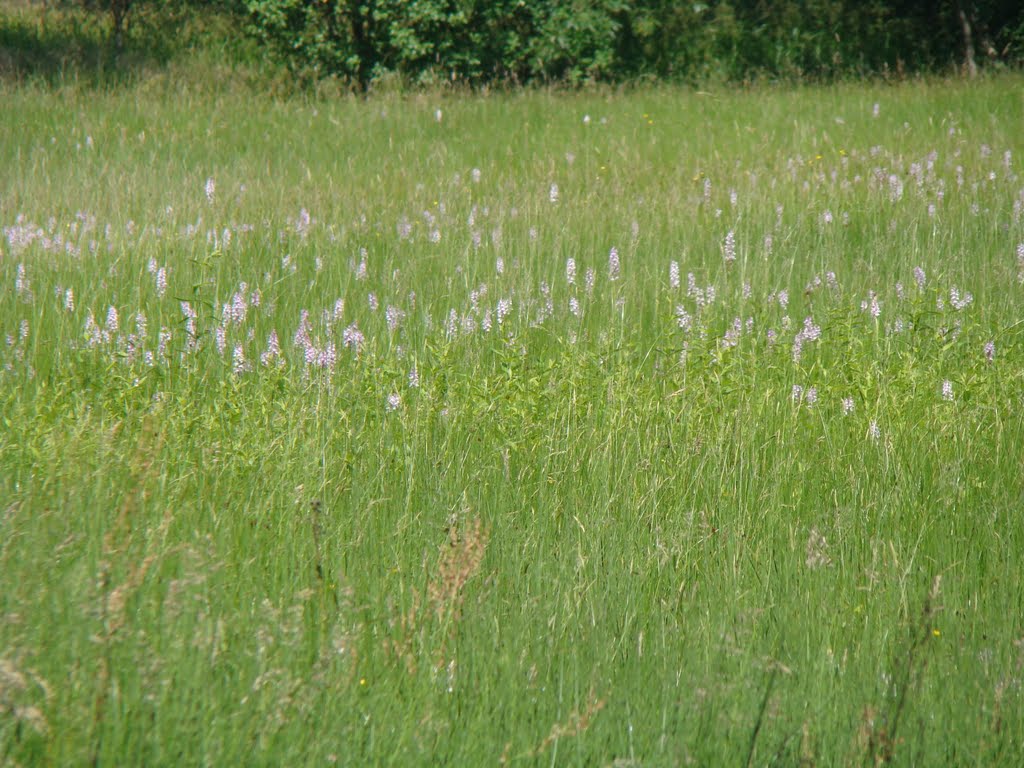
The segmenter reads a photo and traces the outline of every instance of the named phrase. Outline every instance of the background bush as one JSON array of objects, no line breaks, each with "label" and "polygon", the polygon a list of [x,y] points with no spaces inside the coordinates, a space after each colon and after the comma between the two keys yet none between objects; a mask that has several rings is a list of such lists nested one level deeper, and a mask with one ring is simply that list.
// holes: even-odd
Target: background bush
[{"label": "background bush", "polygon": [[296,73],[312,77],[335,76],[365,88],[383,73],[396,73],[413,81],[445,79],[471,82],[606,81],[649,75],[693,82],[710,78],[742,81],[760,77],[814,79],[892,71],[899,73],[946,69],[966,63],[967,44],[960,12],[970,26],[970,45],[978,62],[993,64],[1019,63],[1024,32],[1024,11],[1019,3],[1002,0],[972,3],[942,2],[823,0],[746,0],[679,3],[668,0],[498,0],[494,3],[483,0],[328,0],[311,4],[299,0],[244,0],[254,34],[285,59]]},{"label": "background bush", "polygon": [[[296,83],[330,80],[364,91],[384,79],[418,85],[451,82],[479,85],[494,84],[615,82],[652,78],[695,84],[711,81],[744,82],[761,79],[826,80],[870,74],[896,75],[1015,66],[1024,59],[1024,6],[1014,0],[942,0],[935,2],[913,0],[713,0],[681,3],[667,0],[247,0],[62,0],[38,4],[42,18],[60,22],[90,18],[104,27],[109,51],[118,55],[195,48],[196,31],[213,30],[219,48],[231,53],[254,43]],[[8,50],[52,48],[44,34],[22,46],[24,20],[7,12],[0,21],[0,33]],[[199,47],[209,47],[209,33]],[[0,2],[8,11],[13,2]]]}]

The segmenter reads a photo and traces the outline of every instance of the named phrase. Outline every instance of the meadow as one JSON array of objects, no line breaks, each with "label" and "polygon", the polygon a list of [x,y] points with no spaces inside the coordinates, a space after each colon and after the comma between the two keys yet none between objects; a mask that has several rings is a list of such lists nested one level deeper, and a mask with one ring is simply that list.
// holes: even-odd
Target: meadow
[{"label": "meadow", "polygon": [[369,99],[269,95],[160,76],[100,89],[5,83],[0,88],[0,759],[10,765],[1010,765],[1024,763],[1024,78],[1007,73],[970,83],[951,80],[697,91],[657,87],[571,92],[381,94]]}]

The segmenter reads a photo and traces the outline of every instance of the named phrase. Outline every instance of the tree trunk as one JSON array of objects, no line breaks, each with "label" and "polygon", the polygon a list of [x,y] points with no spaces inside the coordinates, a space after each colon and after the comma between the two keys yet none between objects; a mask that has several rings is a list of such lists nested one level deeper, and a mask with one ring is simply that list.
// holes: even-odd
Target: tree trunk
[{"label": "tree trunk", "polygon": [[132,0],[110,0],[109,7],[111,17],[113,45],[116,53],[120,53],[123,49],[125,32],[126,31],[128,15],[132,4]]},{"label": "tree trunk", "polygon": [[374,66],[377,62],[377,52],[374,48],[375,44],[373,10],[372,5],[368,4],[364,6],[357,0],[351,0],[349,4],[349,14],[350,32],[354,50],[358,61],[354,75],[359,89],[364,95],[368,92]]},{"label": "tree trunk", "polygon": [[974,46],[971,25],[967,15],[962,6],[958,2],[957,10],[964,40],[964,67],[969,76],[973,78],[977,76],[978,70],[975,58]]}]

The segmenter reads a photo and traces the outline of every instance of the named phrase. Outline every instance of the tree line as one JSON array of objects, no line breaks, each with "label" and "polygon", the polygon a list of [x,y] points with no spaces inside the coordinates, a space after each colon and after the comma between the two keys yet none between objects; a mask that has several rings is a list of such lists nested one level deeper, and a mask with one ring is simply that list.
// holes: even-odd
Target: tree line
[{"label": "tree line", "polygon": [[302,79],[335,78],[363,91],[387,76],[415,83],[453,82],[471,84],[580,83],[654,78],[688,82],[770,79],[821,80],[873,74],[901,75],[957,69],[972,76],[984,67],[1017,66],[1024,60],[1024,3],[1016,0],[597,0],[164,0],[66,0],[109,16],[112,37],[119,44],[133,10],[141,6],[191,6],[194,10],[234,14],[240,21],[238,28],[255,37]]}]

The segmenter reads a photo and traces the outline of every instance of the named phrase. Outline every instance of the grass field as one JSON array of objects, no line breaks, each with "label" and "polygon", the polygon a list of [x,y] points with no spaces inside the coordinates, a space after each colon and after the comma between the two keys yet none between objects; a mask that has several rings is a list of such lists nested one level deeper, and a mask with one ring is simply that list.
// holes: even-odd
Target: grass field
[{"label": "grass field", "polygon": [[0,526],[0,763],[36,765],[1013,765],[1024,759],[1024,78],[700,93],[656,88],[617,92],[317,100],[183,86],[158,75],[112,90],[0,85]]}]

